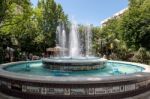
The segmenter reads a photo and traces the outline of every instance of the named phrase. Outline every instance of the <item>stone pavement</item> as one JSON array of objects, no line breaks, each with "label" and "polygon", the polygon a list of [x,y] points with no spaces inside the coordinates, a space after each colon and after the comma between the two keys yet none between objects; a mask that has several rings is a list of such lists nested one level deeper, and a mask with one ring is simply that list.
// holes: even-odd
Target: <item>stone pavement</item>
[{"label": "stone pavement", "polygon": [[132,97],[128,98],[124,98],[127,99],[150,99],[150,91],[149,91],[147,92],[146,92],[142,94]]},{"label": "stone pavement", "polygon": [[19,99],[17,98],[16,98],[2,94],[1,92],[0,95],[0,99]]}]

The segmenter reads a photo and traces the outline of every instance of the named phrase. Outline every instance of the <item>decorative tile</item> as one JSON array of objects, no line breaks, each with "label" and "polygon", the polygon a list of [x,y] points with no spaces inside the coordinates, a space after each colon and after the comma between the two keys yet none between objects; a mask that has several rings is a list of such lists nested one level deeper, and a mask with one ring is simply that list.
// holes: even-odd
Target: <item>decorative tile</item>
[{"label": "decorative tile", "polygon": [[85,89],[83,88],[72,88],[71,91],[71,95],[85,95],[86,93]]},{"label": "decorative tile", "polygon": [[135,90],[135,84],[131,84],[129,85],[125,85],[125,91],[130,91]]},{"label": "decorative tile", "polygon": [[136,89],[138,89],[142,87],[146,86],[146,81],[144,81],[142,82],[136,83]]},{"label": "decorative tile", "polygon": [[115,93],[122,92],[120,90],[120,86],[115,86],[113,88],[112,86],[112,91],[110,92]]},{"label": "decorative tile", "polygon": [[90,95],[94,95],[94,93],[95,89],[93,88],[89,88],[89,92],[88,90],[89,94]]},{"label": "decorative tile", "polygon": [[40,87],[27,86],[27,92],[36,93],[40,93]]},{"label": "decorative tile", "polygon": [[70,95],[70,88],[64,88],[64,95]]},{"label": "decorative tile", "polygon": [[22,92],[26,92],[27,91],[27,87],[24,85],[22,85]]},{"label": "decorative tile", "polygon": [[120,87],[120,92],[124,92],[125,90],[125,86],[123,85],[121,86]]},{"label": "decorative tile", "polygon": [[54,88],[54,94],[60,95],[64,95],[64,89],[62,88]]},{"label": "decorative tile", "polygon": [[95,95],[104,94],[106,94],[106,89],[104,88],[95,88]]},{"label": "decorative tile", "polygon": [[42,86],[41,90],[41,94],[47,94],[47,88],[43,88]]},{"label": "decorative tile", "polygon": [[54,89],[55,88],[47,88],[47,94],[54,95],[55,94]]}]

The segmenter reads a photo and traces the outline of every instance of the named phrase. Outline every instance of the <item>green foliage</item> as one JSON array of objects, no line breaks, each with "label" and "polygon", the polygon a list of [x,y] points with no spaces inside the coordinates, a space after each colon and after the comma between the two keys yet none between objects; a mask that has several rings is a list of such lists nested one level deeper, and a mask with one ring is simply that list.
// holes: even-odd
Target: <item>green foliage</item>
[{"label": "green foliage", "polygon": [[[1,0],[0,3],[0,24],[1,22],[0,26],[1,28],[4,24],[5,27],[4,21],[3,23],[4,19],[5,21],[9,19],[11,19],[11,20],[18,16],[20,14],[24,14],[22,13],[28,12],[29,9],[28,8],[29,6],[27,5],[30,5],[30,1],[28,0],[18,0],[20,1],[16,0]],[[11,24],[13,24],[12,22]]]},{"label": "green foliage", "polygon": [[67,15],[65,15],[62,8],[60,4],[56,4],[54,0],[39,0],[39,3],[37,7],[32,7],[30,0],[0,0],[0,39],[1,43],[0,44],[0,48],[4,51],[6,47],[2,47],[4,46],[8,46],[16,49],[17,51],[18,47],[20,51],[23,52],[32,53],[37,52],[43,52],[48,47],[54,46],[55,44],[55,35],[56,29],[59,23],[62,22],[67,23],[68,19],[67,20]]},{"label": "green foliage", "polygon": [[122,24],[121,23],[122,27],[122,38],[126,43],[129,46],[127,47],[131,47],[137,50],[138,49],[142,46],[143,47],[148,48],[146,49],[150,49],[150,1],[148,0],[131,0],[129,10],[123,17]]},{"label": "green foliage", "polygon": [[118,35],[120,32],[119,27],[120,29],[120,18],[111,18],[113,19],[109,19],[106,26],[105,25],[102,29],[103,34],[105,34],[105,38],[107,35],[108,39],[111,38],[115,38],[119,39],[119,35]]},{"label": "green foliage", "polygon": [[[106,50],[111,49],[111,52],[115,53],[120,59],[125,59],[129,56],[130,59],[133,54],[133,51],[137,51],[138,49],[142,47],[149,52],[150,50],[150,0],[129,0],[129,5],[128,10],[127,10],[122,14],[120,16],[114,17],[108,20],[105,25],[101,28],[95,28],[93,29],[94,37],[94,48],[97,49],[97,53],[102,53],[102,55],[104,51],[102,50]],[[146,58],[142,57],[141,60]],[[107,49],[102,49],[105,47]],[[100,43],[102,42],[103,44]],[[117,39],[117,43],[116,41]]]},{"label": "green foliage", "polygon": [[101,28],[97,27],[93,27],[92,29],[93,37],[93,49],[95,49],[95,54],[96,52],[99,56],[100,53],[102,53],[102,47],[104,46],[101,44],[105,42],[105,34],[102,33],[101,30],[102,32]]},{"label": "green foliage", "polygon": [[58,25],[62,22],[66,23],[65,22],[67,21],[67,17],[64,13],[62,8],[60,4],[57,4],[53,1],[55,0],[43,0],[39,1],[37,10],[39,10],[35,13],[39,15],[37,17],[38,23],[38,27],[40,27],[42,35],[40,34],[41,37],[43,35],[45,39],[45,47],[55,46],[55,38],[56,38],[55,36],[56,32],[55,34]]},{"label": "green foliage", "polygon": [[148,62],[148,61],[150,58],[150,54],[146,49],[141,47],[140,49],[139,47],[139,49],[135,54],[133,58],[134,61],[138,62],[142,62],[143,63]]}]

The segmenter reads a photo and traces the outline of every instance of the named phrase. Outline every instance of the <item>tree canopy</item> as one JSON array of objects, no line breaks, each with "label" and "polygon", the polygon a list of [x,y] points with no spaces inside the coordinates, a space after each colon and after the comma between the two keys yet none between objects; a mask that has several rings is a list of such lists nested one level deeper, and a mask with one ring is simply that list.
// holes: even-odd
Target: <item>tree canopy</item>
[{"label": "tree canopy", "polygon": [[64,12],[63,9],[60,4],[55,4],[57,3],[53,0],[39,0],[38,5],[39,6],[33,7],[31,4],[30,0],[1,0],[0,3],[0,38],[2,42],[3,42],[1,46],[4,44],[7,46],[11,46],[12,48],[15,44],[16,45],[20,48],[21,51],[29,52],[33,52],[37,51],[37,52],[41,51],[41,52],[45,50],[48,47],[54,46],[55,44],[55,35],[56,29],[59,23],[62,22],[66,22],[68,21],[67,16]]},{"label": "tree canopy", "polygon": [[109,40],[113,39],[117,39],[124,43],[125,46],[134,50],[138,50],[141,47],[143,47],[149,50],[150,50],[150,0],[129,0],[129,5],[128,10],[126,10],[123,14],[118,17],[114,17],[114,18],[108,20],[106,25],[102,27],[101,32],[105,35],[104,39],[105,38]]},{"label": "tree canopy", "polygon": [[150,49],[150,1],[148,0],[130,0],[130,4],[128,12],[126,13],[125,14],[123,17],[121,25],[122,25],[122,39],[127,43],[128,47],[135,47],[133,48],[137,49],[141,47],[145,47],[146,49]]}]

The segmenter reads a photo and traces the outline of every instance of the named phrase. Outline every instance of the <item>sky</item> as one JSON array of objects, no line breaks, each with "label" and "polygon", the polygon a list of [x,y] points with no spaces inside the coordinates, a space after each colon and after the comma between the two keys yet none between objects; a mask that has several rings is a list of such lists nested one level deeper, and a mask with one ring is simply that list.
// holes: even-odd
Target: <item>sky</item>
[{"label": "sky", "polygon": [[[100,26],[101,21],[102,21],[107,18],[112,16],[119,11],[127,7],[128,5],[128,0],[54,0],[57,2],[55,3],[60,3],[62,6],[65,13],[69,16],[69,20],[75,20],[77,23],[82,24],[93,24],[95,26]],[[39,0],[31,0],[31,1],[34,7],[35,6],[36,6],[38,1]]]}]

